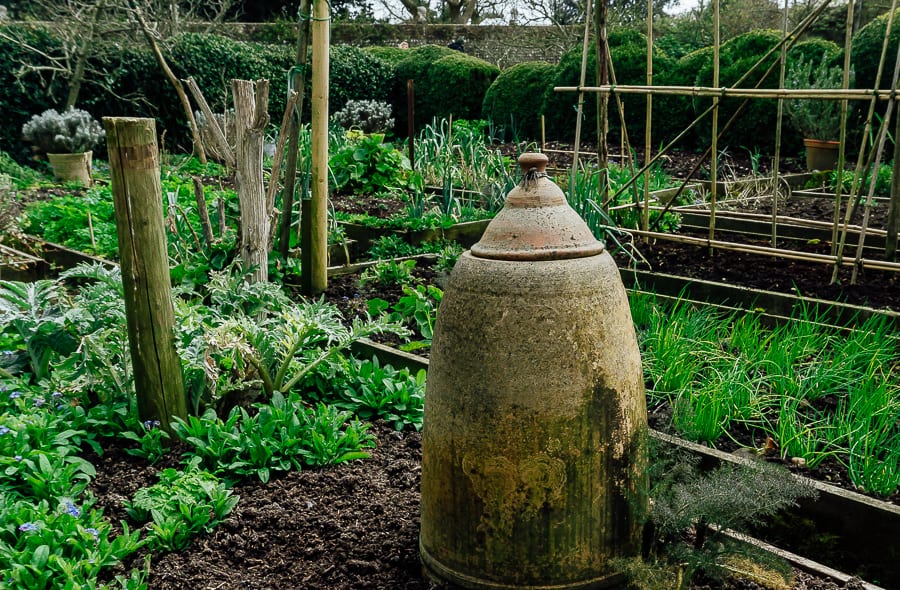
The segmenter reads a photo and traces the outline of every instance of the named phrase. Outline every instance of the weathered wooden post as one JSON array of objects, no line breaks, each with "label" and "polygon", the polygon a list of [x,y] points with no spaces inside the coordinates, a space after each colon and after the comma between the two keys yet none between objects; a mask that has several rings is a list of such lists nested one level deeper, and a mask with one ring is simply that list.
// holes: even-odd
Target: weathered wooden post
[{"label": "weathered wooden post", "polygon": [[232,90],[234,98],[236,130],[235,144],[236,170],[235,181],[240,204],[241,224],[241,236],[240,253],[246,269],[252,268],[251,281],[256,282],[268,281],[268,253],[271,215],[268,209],[262,173],[264,133],[269,121],[267,112],[269,80],[250,81],[233,79]]},{"label": "weathered wooden post", "polygon": [[174,314],[164,228],[159,161],[154,119],[141,118],[108,118],[104,119],[109,155],[120,259],[125,297],[126,316],[140,420],[159,420],[162,428],[169,431],[172,417],[185,418],[187,414],[180,362],[175,349],[174,336]]}]

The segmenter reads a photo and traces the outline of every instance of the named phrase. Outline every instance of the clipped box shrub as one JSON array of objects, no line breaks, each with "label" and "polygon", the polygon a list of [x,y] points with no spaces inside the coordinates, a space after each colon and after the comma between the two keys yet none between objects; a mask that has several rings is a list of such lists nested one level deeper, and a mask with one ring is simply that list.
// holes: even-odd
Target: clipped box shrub
[{"label": "clipped box shrub", "polygon": [[395,65],[394,77],[392,82],[391,99],[392,107],[397,119],[395,129],[400,133],[404,133],[408,129],[407,114],[407,80],[413,80],[415,91],[416,127],[418,127],[430,122],[433,115],[428,115],[425,111],[426,106],[429,102],[425,86],[427,73],[432,64],[443,57],[451,55],[455,51],[446,47],[434,45],[424,45],[418,47],[405,50],[406,56]]},{"label": "clipped box shrub", "polygon": [[[574,136],[578,97],[576,92],[554,92],[552,86],[574,87],[579,85],[581,67],[582,49],[580,45],[563,54],[557,69],[555,80],[545,94],[542,109],[545,114],[548,138],[569,139]],[[647,40],[645,35],[632,29],[618,29],[610,31],[608,40],[617,84],[640,85],[646,84],[647,57]],[[645,96],[620,94],[624,108],[627,131],[632,142],[643,136],[645,125]],[[585,95],[583,114],[583,128],[587,133],[586,137],[595,137],[596,121],[596,94],[590,93]],[[588,52],[586,75],[586,86],[596,86],[596,49],[593,45]],[[622,132],[615,99],[610,99],[609,104],[609,126],[611,134],[618,135]],[[665,71],[673,67],[674,61],[661,51],[654,47],[654,71]]]},{"label": "clipped box shrub", "polygon": [[501,72],[488,89],[482,105],[482,116],[519,139],[540,139],[540,117],[542,113],[542,99],[555,78],[556,66],[545,62],[524,62],[511,67]]},{"label": "clipped box shrub", "polygon": [[[720,62],[719,87],[754,88],[770,66],[776,65],[759,87],[773,89],[778,87],[779,73],[777,66],[779,52],[775,51],[740,84],[738,82],[766,53],[780,42],[783,33],[772,30],[755,30],[735,37],[722,44],[720,51]],[[774,146],[777,115],[777,101],[768,99],[749,99],[737,118],[719,142],[719,150],[760,149],[770,153]],[[719,133],[744,102],[743,98],[727,97],[719,101]],[[709,62],[700,66],[696,79],[696,85],[709,87],[713,86],[713,67],[712,54],[708,53]],[[710,145],[712,138],[711,116],[707,116],[695,127],[700,145]],[[713,104],[713,97],[698,97],[693,102],[695,117]],[[783,134],[783,148],[790,148],[789,142]]]},{"label": "clipped box shrub", "polygon": [[482,105],[486,92],[500,72],[499,68],[483,60],[454,50],[452,53],[437,60],[428,68],[417,95],[417,119],[420,114],[427,121],[437,117],[473,120],[481,117]]},{"label": "clipped box shrub", "polygon": [[[890,12],[886,12],[873,20],[863,27],[853,36],[851,48],[851,65],[855,72],[856,88],[875,89],[875,81]],[[900,8],[894,13],[894,20],[886,53],[886,58],[879,88],[884,89],[890,88],[892,74],[897,53],[898,42],[900,42],[900,27],[897,22],[900,17]]]},{"label": "clipped box shrub", "polygon": [[363,48],[363,51],[372,55],[393,66],[395,66],[407,57],[409,53],[409,49],[404,49],[392,46],[369,46]]}]

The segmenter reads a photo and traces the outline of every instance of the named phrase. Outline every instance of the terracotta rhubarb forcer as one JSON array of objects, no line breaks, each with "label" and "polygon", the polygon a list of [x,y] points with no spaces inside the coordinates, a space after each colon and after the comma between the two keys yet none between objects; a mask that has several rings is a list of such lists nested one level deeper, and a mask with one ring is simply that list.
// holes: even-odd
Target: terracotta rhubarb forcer
[{"label": "terracotta rhubarb forcer", "polygon": [[622,581],[610,565],[614,558],[638,555],[646,499],[646,411],[641,363],[626,294],[613,260],[566,201],[562,192],[544,173],[547,158],[539,153],[522,155],[523,182],[509,194],[506,204],[471,251],[463,254],[451,274],[438,314],[427,383],[423,443],[420,550],[427,575],[456,587],[475,589],[580,589],[613,587]]},{"label": "terracotta rhubarb forcer", "polygon": [[523,182],[508,194],[504,207],[489,225],[479,242],[472,247],[471,251],[476,257],[506,260],[554,260],[590,256],[601,253],[604,248],[577,213],[569,206],[562,191],[546,174],[547,156],[540,153],[524,153],[518,159],[523,175]]}]

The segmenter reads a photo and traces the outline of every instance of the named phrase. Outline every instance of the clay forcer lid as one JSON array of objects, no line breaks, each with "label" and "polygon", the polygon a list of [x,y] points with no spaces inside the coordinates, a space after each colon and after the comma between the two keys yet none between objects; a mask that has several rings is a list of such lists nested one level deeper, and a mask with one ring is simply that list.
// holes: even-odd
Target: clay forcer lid
[{"label": "clay forcer lid", "polygon": [[516,261],[558,260],[593,256],[603,252],[604,245],[595,238],[585,222],[569,205],[562,190],[550,180],[545,170],[548,162],[547,155],[540,153],[524,153],[517,159],[524,175],[521,183],[508,194],[503,208],[489,224],[479,242],[471,248],[471,255],[482,258]]}]

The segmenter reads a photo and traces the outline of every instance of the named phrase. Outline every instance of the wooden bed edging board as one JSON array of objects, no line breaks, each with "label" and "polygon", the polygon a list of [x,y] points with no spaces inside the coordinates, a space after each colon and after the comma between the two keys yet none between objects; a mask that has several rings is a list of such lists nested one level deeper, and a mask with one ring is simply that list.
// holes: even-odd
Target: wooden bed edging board
[{"label": "wooden bed edging board", "polygon": [[748,311],[756,310],[778,319],[790,319],[795,311],[805,308],[808,316],[816,318],[819,322],[837,326],[850,327],[871,316],[879,315],[888,318],[896,328],[900,328],[900,313],[888,310],[882,310],[839,302],[807,298],[796,295],[750,288],[737,285],[647,271],[620,268],[620,275],[626,288],[630,291],[646,292],[669,298],[675,298],[683,295],[692,300],[727,306]]}]

